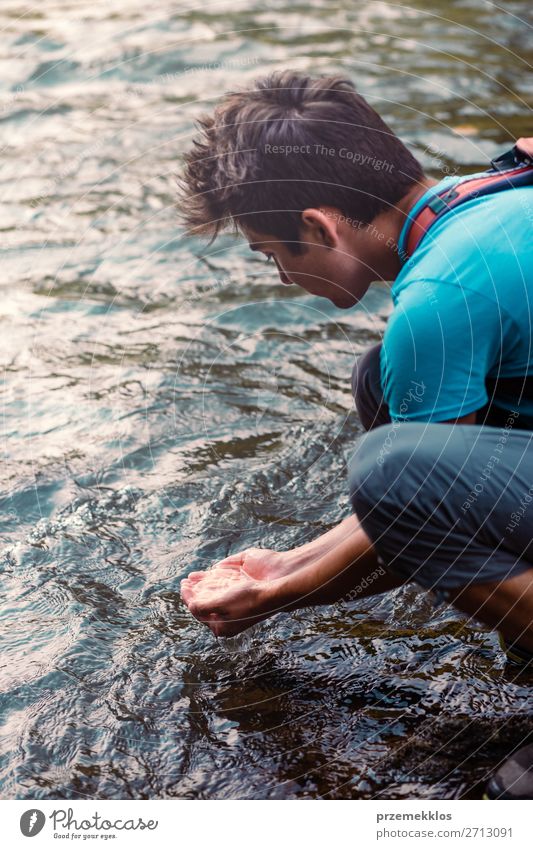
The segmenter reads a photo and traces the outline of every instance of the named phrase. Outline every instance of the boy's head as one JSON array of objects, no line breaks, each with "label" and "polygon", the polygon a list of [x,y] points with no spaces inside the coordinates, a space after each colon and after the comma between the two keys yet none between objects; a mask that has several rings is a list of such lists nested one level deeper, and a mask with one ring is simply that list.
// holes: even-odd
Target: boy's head
[{"label": "boy's head", "polygon": [[200,134],[185,157],[186,166],[181,183],[181,213],[189,232],[214,237],[231,224],[247,238],[252,248],[263,252],[275,260],[282,282],[298,284],[311,293],[327,297],[340,307],[353,306],[374,279],[390,279],[389,272],[397,263],[396,246],[380,223],[388,220],[402,198],[423,186],[424,175],[420,163],[356,90],[350,81],[340,76],[314,78],[295,72],[283,70],[258,81],[252,89],[226,94],[212,115],[200,119]]}]

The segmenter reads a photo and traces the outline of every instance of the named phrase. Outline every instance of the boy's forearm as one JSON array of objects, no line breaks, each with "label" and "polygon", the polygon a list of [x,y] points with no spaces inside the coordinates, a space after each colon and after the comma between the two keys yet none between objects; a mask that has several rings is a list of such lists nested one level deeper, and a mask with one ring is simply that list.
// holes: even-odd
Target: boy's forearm
[{"label": "boy's forearm", "polygon": [[296,562],[307,563],[318,560],[329,553],[350,536],[359,528],[359,522],[354,513],[333,528],[313,540],[294,549],[286,553]]},{"label": "boy's forearm", "polygon": [[307,566],[275,582],[272,591],[276,598],[276,603],[280,609],[293,610],[311,605],[330,604],[350,595],[357,587],[357,597],[363,597],[387,591],[400,585],[401,581],[394,577],[378,564],[376,554],[369,539],[361,528],[352,524],[352,530],[346,527],[339,543]]}]

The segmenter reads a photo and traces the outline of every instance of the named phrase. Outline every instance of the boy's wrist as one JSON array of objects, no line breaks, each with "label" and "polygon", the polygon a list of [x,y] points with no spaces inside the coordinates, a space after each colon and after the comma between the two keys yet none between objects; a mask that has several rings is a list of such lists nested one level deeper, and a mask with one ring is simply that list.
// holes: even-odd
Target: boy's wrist
[{"label": "boy's wrist", "polygon": [[265,612],[286,612],[294,608],[294,603],[298,596],[295,592],[293,575],[289,574],[273,580],[266,582],[262,590],[262,594],[263,598],[262,603]]},{"label": "boy's wrist", "polygon": [[308,581],[306,579],[312,569],[312,564],[307,567],[293,572],[276,580],[270,590],[270,603],[274,605],[279,612],[290,612],[295,610],[302,606],[302,599],[308,592]]}]

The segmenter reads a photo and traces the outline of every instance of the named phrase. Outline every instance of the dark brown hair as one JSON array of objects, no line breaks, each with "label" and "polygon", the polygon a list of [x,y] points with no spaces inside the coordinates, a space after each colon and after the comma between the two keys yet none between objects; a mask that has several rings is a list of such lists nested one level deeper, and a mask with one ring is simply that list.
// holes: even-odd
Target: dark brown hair
[{"label": "dark brown hair", "polygon": [[213,114],[201,117],[198,123],[200,130],[185,158],[185,168],[179,183],[180,213],[189,233],[209,235],[214,239],[222,229],[233,224],[238,230],[245,226],[280,239],[295,253],[299,252],[299,229],[301,212],[308,207],[331,206],[355,220],[367,225],[381,212],[395,204],[424,176],[421,164],[355,88],[351,81],[341,76],[310,77],[304,74],[287,70],[273,73],[256,82],[253,88],[225,94]]}]

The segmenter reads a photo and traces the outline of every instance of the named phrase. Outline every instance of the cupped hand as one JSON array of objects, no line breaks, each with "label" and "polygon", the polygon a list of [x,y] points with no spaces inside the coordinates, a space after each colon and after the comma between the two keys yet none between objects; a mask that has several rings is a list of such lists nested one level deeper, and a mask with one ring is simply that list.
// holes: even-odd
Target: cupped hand
[{"label": "cupped hand", "polygon": [[275,598],[280,579],[283,575],[280,553],[264,549],[249,549],[222,560],[210,569],[202,572],[193,572],[181,582],[181,596],[193,616],[208,626],[216,636],[234,636],[276,612]]}]

